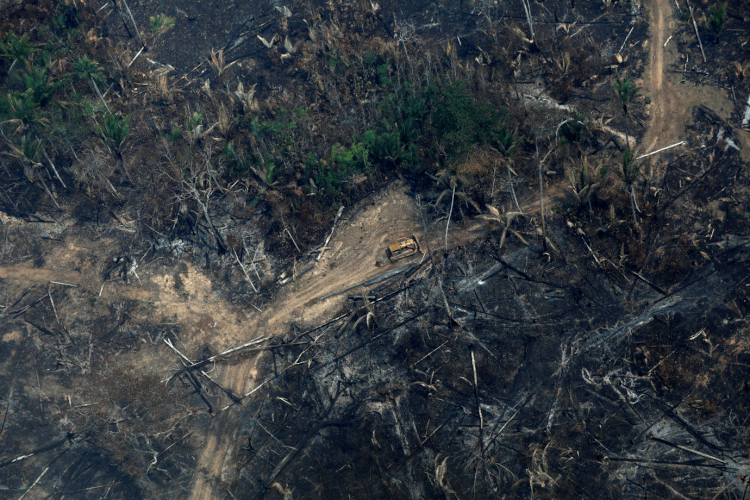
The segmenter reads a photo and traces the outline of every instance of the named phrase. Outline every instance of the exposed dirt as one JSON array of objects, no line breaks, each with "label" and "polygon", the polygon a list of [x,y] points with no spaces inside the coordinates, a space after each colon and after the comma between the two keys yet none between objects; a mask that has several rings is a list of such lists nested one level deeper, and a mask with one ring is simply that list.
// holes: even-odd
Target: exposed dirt
[{"label": "exposed dirt", "polygon": [[[344,308],[346,292],[321,300],[325,296],[348,289],[354,285],[403,263],[391,264],[387,261],[384,250],[389,240],[399,236],[415,234],[434,250],[444,246],[445,217],[438,220],[441,230],[430,229],[431,240],[425,241],[419,203],[408,191],[405,183],[395,182],[353,207],[347,207],[320,261],[315,261],[315,254],[298,255],[299,260],[285,274],[290,280],[256,310],[241,300],[231,301],[217,273],[200,268],[198,251],[193,259],[152,256],[146,248],[138,248],[135,234],[130,246],[145,254],[134,257],[138,264],[133,273],[118,275],[112,271],[112,258],[123,254],[123,239],[119,230],[111,230],[116,236],[91,236],[81,230],[63,234],[74,223],[62,221],[55,226],[56,233],[44,229],[45,225],[18,221],[0,214],[3,225],[26,224],[30,234],[49,238],[28,256],[20,254],[7,257],[8,228],[0,257],[22,263],[0,265],[0,277],[8,298],[20,296],[31,287],[46,288],[53,282],[74,285],[89,292],[92,306],[99,296],[103,304],[111,305],[129,301],[141,306],[133,315],[159,325],[179,325],[182,351],[194,360],[206,357],[201,351],[215,353],[260,336],[277,337],[286,336],[293,326],[315,326],[329,319]],[[647,109],[650,119],[649,128],[639,147],[639,153],[648,153],[687,138],[695,106],[704,105],[716,111],[721,118],[728,120],[732,113],[730,97],[725,91],[716,87],[685,82],[680,73],[673,72],[683,61],[674,41],[667,41],[676,28],[673,0],[647,0],[651,35],[647,42],[650,52],[650,63],[639,84],[643,95],[651,99]],[[241,459],[241,412],[251,410],[252,398],[244,398],[241,409],[236,406],[216,407],[212,418],[202,427],[196,426],[191,432],[192,449],[199,450],[192,474],[185,474],[191,484],[183,484],[185,496],[195,499],[224,498],[226,485],[241,478],[237,465]],[[214,379],[234,394],[245,395],[265,382],[259,355],[216,365],[211,373]],[[178,366],[174,353],[166,348],[159,339],[153,349],[117,353],[151,374],[162,377],[173,373]],[[461,246],[488,235],[486,224],[475,221],[471,223],[451,223],[449,245],[456,255],[463,252]],[[646,257],[619,243],[619,255],[609,255],[609,260],[620,259],[619,266],[612,267],[625,276],[623,262],[641,262],[636,267],[642,274],[660,256],[657,251],[649,264],[650,248]],[[567,181],[553,173],[544,179],[550,181],[544,196],[555,209],[566,205]],[[523,197],[519,194],[519,202],[529,219],[535,218],[540,206],[535,190],[536,178],[531,178]],[[1,331],[0,339],[10,351],[13,360],[23,341],[30,343],[31,335],[18,329]],[[728,197],[712,201],[713,219],[724,221],[741,213]],[[40,408],[43,400],[42,384],[47,394],[59,396],[65,392],[65,384],[49,375],[42,374],[41,383],[36,373]],[[613,235],[622,221],[617,219],[612,201],[611,224],[599,221],[602,234]],[[602,242],[593,251],[582,237],[597,266],[607,265],[607,259],[598,259],[605,251]],[[260,262],[266,284],[280,280],[268,262]],[[232,257],[224,255],[221,267],[228,275],[240,273]],[[750,151],[748,134],[738,135],[743,142],[742,153],[746,159]],[[521,340],[541,343],[550,341],[536,332]],[[179,20],[189,22],[192,15],[174,7]],[[654,364],[650,370],[666,368],[669,355]],[[746,341],[732,338],[731,344],[737,343],[737,350],[746,351]],[[521,293],[518,303],[527,318],[525,297]],[[213,40],[218,43],[230,33],[215,32]],[[195,62],[185,54],[176,54],[184,64]],[[11,373],[10,361],[0,361],[6,373]],[[681,252],[689,243],[684,242],[666,248],[676,248]],[[551,359],[558,354],[551,342],[548,347]],[[531,248],[527,248],[526,263],[535,257]],[[554,419],[554,408],[549,413],[548,433]],[[153,13],[167,9],[166,3],[160,3]],[[9,401],[14,391],[15,377],[11,383]],[[40,495],[47,486],[40,485],[35,492]],[[470,273],[461,268],[460,272],[469,280]],[[418,356],[420,362],[435,351],[430,348],[426,357]],[[9,416],[11,406],[9,402],[4,417]],[[593,211],[589,203],[590,218],[593,225]],[[22,348],[31,353],[33,349],[25,344]],[[353,295],[359,292],[356,287],[348,291]],[[583,251],[582,263],[590,255]],[[691,257],[709,259],[708,254]],[[633,281],[631,295],[639,282]],[[583,230],[579,229],[579,235],[588,238]],[[3,308],[6,313],[11,309],[7,303]],[[527,238],[533,233],[521,231]],[[492,265],[486,261],[480,265],[488,267]],[[249,277],[254,278],[252,270],[248,268]],[[551,321],[557,321],[557,316],[550,315]],[[694,234],[692,245],[698,247]],[[475,391],[477,374],[474,366]],[[522,228],[527,231],[535,223]],[[653,337],[658,338],[661,332],[655,332]],[[547,253],[548,262],[554,259]],[[657,175],[665,173],[657,168]],[[538,276],[544,276],[546,267]],[[59,313],[55,310],[51,320]],[[622,204],[629,208],[626,200]]]},{"label": "exposed dirt", "polygon": [[[372,196],[359,206],[345,210],[326,251],[310,271],[289,282],[262,311],[240,310],[213,290],[211,279],[191,263],[183,261],[176,266],[180,271],[173,273],[175,266],[163,269],[157,262],[144,264],[128,282],[102,279],[102,260],[92,256],[86,239],[68,238],[54,251],[55,259],[47,258],[45,267],[34,267],[31,261],[13,265],[0,266],[0,278],[7,287],[22,287],[59,282],[99,291],[104,301],[131,299],[145,304],[158,313],[157,320],[183,324],[188,335],[183,338],[186,353],[194,352],[205,346],[215,353],[261,335],[271,337],[287,333],[290,324],[318,324],[339,310],[346,295],[336,295],[321,301],[322,297],[349,287],[396,266],[388,262],[384,250],[388,241],[395,237],[412,234],[423,225],[415,201],[407,192],[404,183],[397,182]],[[234,433],[237,429],[235,412],[223,411],[204,436],[190,498],[203,499],[212,498],[211,489],[216,480],[226,475],[237,445]],[[256,384],[256,357],[236,364],[218,367],[214,379],[236,394],[247,394]],[[114,250],[114,240],[98,241],[100,251]],[[10,341],[21,335],[15,331],[4,334],[3,341]],[[170,366],[161,362],[162,376],[169,372]]]},{"label": "exposed dirt", "polygon": [[676,49],[676,42],[670,39],[676,29],[675,10],[674,2],[668,0],[653,0],[646,2],[650,20],[650,38],[647,42],[650,50],[650,65],[642,83],[644,94],[652,100],[648,108],[650,115],[650,126],[642,142],[642,153],[648,153],[687,139],[685,127],[692,122],[692,111],[695,106],[704,105],[714,110],[723,120],[728,120],[733,110],[731,98],[726,91],[715,86],[705,85],[695,85],[684,80],[679,73],[672,71],[688,61]]},{"label": "exposed dirt", "polygon": [[[329,249],[311,271],[286,285],[274,302],[267,305],[264,312],[257,314],[252,312],[242,328],[247,333],[244,340],[259,336],[285,335],[291,322],[299,324],[315,324],[328,318],[341,307],[344,296],[340,295],[320,301],[319,298],[348,287],[380,273],[386,269],[376,266],[377,261],[386,262],[384,249],[388,241],[395,237],[410,234],[422,224],[414,200],[406,194],[403,184],[396,183],[371,198],[364,207],[359,207],[354,214],[344,212],[343,219],[329,243]],[[216,480],[232,474],[230,465],[237,450],[237,428],[235,412],[222,412],[206,437],[199,460],[190,498],[197,499],[212,498],[212,486]],[[247,394],[256,384],[256,364],[258,357],[238,364],[222,367],[217,379],[225,386],[240,394]]]}]

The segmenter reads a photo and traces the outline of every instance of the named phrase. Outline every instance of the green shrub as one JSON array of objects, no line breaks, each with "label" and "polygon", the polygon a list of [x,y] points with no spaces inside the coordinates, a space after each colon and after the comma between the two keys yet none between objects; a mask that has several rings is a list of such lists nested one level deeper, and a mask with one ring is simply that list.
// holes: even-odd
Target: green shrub
[{"label": "green shrub", "polygon": [[11,146],[15,156],[20,160],[24,162],[27,162],[33,165],[38,163],[39,156],[41,152],[41,141],[34,133],[29,132],[22,136],[21,141],[15,146]]},{"label": "green shrub", "polygon": [[485,100],[475,100],[474,96],[466,90],[466,84],[462,80],[451,83],[431,86],[428,91],[431,107],[430,119],[432,127],[439,141],[439,147],[449,156],[463,154],[474,144],[490,144],[509,154],[513,147],[513,131],[507,127],[508,110],[504,108],[496,109],[494,105]]},{"label": "green shrub", "polygon": [[365,145],[361,142],[354,142],[349,149],[336,143],[332,146],[331,153],[331,160],[335,163],[338,172],[345,176],[357,172],[367,172],[370,168],[369,152]]},{"label": "green shrub", "polygon": [[302,156],[299,145],[299,136],[297,119],[306,116],[307,112],[304,108],[298,107],[291,111],[285,108],[279,108],[272,120],[265,120],[256,116],[250,117],[245,117],[244,122],[254,136],[262,140],[257,141],[263,145],[254,150],[255,156],[262,156],[265,162],[279,165],[287,163],[292,156]]},{"label": "green shrub", "polygon": [[63,81],[52,81],[46,69],[32,68],[24,74],[23,78],[24,84],[30,94],[32,99],[36,102],[38,107],[44,107],[50,102],[57,91],[63,85]]},{"label": "green shrub", "polygon": [[558,139],[570,143],[578,143],[582,138],[583,132],[585,131],[586,127],[582,120],[581,120],[578,115],[574,118],[566,120],[559,126],[556,134]]},{"label": "green shrub", "polygon": [[627,115],[627,105],[634,100],[640,90],[630,78],[623,80],[620,78],[619,73],[615,72],[615,79],[613,83],[613,88],[620,99],[623,106],[623,112]]},{"label": "green shrub", "polygon": [[385,63],[377,66],[376,71],[378,78],[379,84],[382,86],[389,86],[393,83],[389,75],[389,63]]},{"label": "green shrub", "polygon": [[331,147],[330,162],[318,161],[311,152],[305,162],[305,170],[314,185],[313,193],[319,193],[331,202],[338,195],[343,184],[349,181],[352,176],[361,173],[370,173],[374,171],[370,158],[370,152],[364,142],[355,140],[353,144],[349,147],[336,143]]},{"label": "green shrub", "polygon": [[712,32],[718,36],[723,29],[726,21],[726,6],[713,6],[709,12],[709,16],[707,20],[708,27]]},{"label": "green shrub", "polygon": [[165,134],[166,137],[169,142],[176,142],[180,138],[182,134],[182,130],[178,127],[172,127],[171,131],[169,133]]},{"label": "green shrub", "polygon": [[77,28],[80,23],[78,16],[77,10],[74,6],[66,5],[61,5],[58,14],[52,17],[52,28],[58,35],[62,34],[67,30],[71,30]]},{"label": "green shrub", "polygon": [[30,89],[22,94],[16,95],[9,94],[7,98],[10,115],[12,118],[20,120],[27,125],[37,120],[36,113],[40,103],[34,99],[33,90]]},{"label": "green shrub", "polygon": [[188,115],[187,128],[188,132],[194,133],[197,129],[202,123],[203,115],[203,111],[195,111],[192,115]]},{"label": "green shrub", "polygon": [[104,72],[102,68],[97,62],[92,60],[85,56],[74,64],[72,75],[77,79],[81,80],[82,79],[91,78],[95,83],[100,84],[104,82],[103,78]]},{"label": "green shrub", "polygon": [[402,141],[401,135],[398,130],[393,130],[394,127],[385,126],[380,132],[369,130],[364,133],[362,137],[362,142],[368,150],[370,154],[370,158],[373,164],[383,167],[391,165],[394,166],[410,166],[415,164],[418,159],[418,149],[416,144],[412,142],[406,143]]},{"label": "green shrub", "polygon": [[23,36],[19,37],[10,31],[6,36],[4,41],[0,43],[0,57],[11,60],[15,63],[17,61],[27,64],[31,55],[37,51],[36,47],[29,42],[28,35],[24,34]]},{"label": "green shrub", "polygon": [[154,34],[162,33],[166,31],[172,27],[175,23],[175,19],[164,15],[158,15],[156,16],[152,16],[149,18],[151,30]]},{"label": "green shrub", "polygon": [[98,128],[97,132],[104,142],[114,150],[117,155],[121,158],[122,146],[130,131],[130,117],[121,115],[118,111],[117,113],[104,113],[101,118],[103,124]]}]

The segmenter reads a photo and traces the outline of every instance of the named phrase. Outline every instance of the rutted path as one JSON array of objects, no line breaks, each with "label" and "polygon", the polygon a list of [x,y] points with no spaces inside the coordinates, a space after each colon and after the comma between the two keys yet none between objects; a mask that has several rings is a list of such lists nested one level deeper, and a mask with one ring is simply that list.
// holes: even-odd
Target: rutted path
[{"label": "rutted path", "polygon": [[675,6],[673,0],[650,0],[646,3],[650,25],[650,65],[644,78],[642,94],[652,99],[649,108],[651,116],[649,128],[643,139],[643,150],[639,153],[647,153],[686,139],[685,126],[692,122],[692,108],[702,104],[714,109],[723,119],[728,119],[732,110],[731,101],[725,91],[717,87],[706,85],[695,85],[688,82],[680,83],[680,75],[669,71],[669,67],[681,61],[675,40],[670,38],[673,34],[676,25],[675,16]]},{"label": "rutted path", "polygon": [[[421,227],[421,220],[413,200],[405,194],[403,186],[397,183],[375,196],[367,206],[339,225],[327,251],[311,272],[301,277],[296,285],[288,284],[274,303],[267,306],[266,310],[242,325],[246,340],[262,335],[272,336],[285,333],[291,321],[310,323],[320,322],[331,316],[341,305],[341,297],[333,297],[320,302],[318,298],[381,273],[386,269],[375,267],[376,259],[384,257],[385,243],[396,235],[410,234],[416,228]],[[214,421],[205,439],[191,490],[190,499],[201,500],[217,497],[216,488],[220,484],[231,480],[236,470],[229,465],[233,463],[232,458],[238,449],[236,432],[240,428],[235,411],[221,412]],[[246,394],[256,386],[256,366],[259,355],[252,359],[235,365],[220,367],[219,381],[226,387],[239,394]]]},{"label": "rutted path", "polygon": [[[260,312],[238,309],[213,291],[211,279],[190,263],[182,261],[185,271],[180,277],[183,293],[175,288],[174,270],[147,264],[138,269],[139,276],[128,284],[118,279],[104,282],[102,278],[102,255],[120,252],[115,240],[99,239],[96,253],[84,237],[68,237],[40,267],[34,267],[31,261],[0,266],[0,280],[7,286],[22,290],[34,286],[63,283],[98,292],[104,301],[119,301],[129,299],[153,306],[153,310],[174,319],[191,331],[184,336],[187,353],[207,343],[216,352],[261,336],[272,337],[286,333],[290,323],[317,324],[331,317],[341,307],[344,295],[318,300],[322,297],[382,273],[389,268],[376,266],[376,261],[384,260],[386,243],[394,237],[411,234],[422,227],[422,221],[413,198],[406,194],[406,187],[397,181],[360,204],[345,211],[327,250],[311,271],[281,289],[275,299]],[[204,435],[195,434],[200,452],[189,498],[204,500],[223,497],[221,486],[231,481],[236,469],[231,466],[233,457],[239,448],[235,434],[239,428],[236,411],[229,410],[218,413]],[[257,386],[257,365],[260,355],[235,364],[217,364],[214,377],[223,386],[237,394],[246,394]],[[451,232],[452,237],[465,234],[456,226]],[[160,355],[173,360],[172,353]],[[227,403],[218,403],[218,410]]]}]

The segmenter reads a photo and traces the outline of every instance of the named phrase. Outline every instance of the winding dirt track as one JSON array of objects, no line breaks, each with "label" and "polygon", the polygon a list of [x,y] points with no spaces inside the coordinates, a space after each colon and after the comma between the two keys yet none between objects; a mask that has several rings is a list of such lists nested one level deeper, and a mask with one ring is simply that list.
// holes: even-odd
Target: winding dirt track
[{"label": "winding dirt track", "polygon": [[[341,297],[318,301],[320,297],[378,274],[385,269],[374,266],[387,241],[395,235],[409,234],[422,223],[412,198],[405,194],[403,186],[396,184],[374,196],[367,207],[354,214],[346,213],[330,243],[330,248],[313,270],[299,279],[297,285],[288,285],[262,313],[239,313],[212,293],[209,279],[191,267],[186,278],[190,283],[190,297],[187,301],[173,290],[169,275],[142,275],[144,282],[127,285],[106,283],[104,297],[117,295],[153,301],[157,309],[173,313],[184,323],[195,323],[208,314],[214,323],[214,331],[192,339],[195,346],[209,340],[219,348],[263,335],[271,336],[285,333],[291,321],[313,325],[327,318],[341,306]],[[651,98],[651,122],[643,143],[643,152],[649,152],[685,139],[685,126],[692,121],[691,111],[694,106],[705,103],[726,119],[730,113],[729,100],[722,90],[712,87],[680,83],[674,73],[667,73],[667,68],[679,60],[673,41],[664,47],[674,28],[674,0],[646,0],[650,23],[650,64],[644,79],[642,93]],[[236,471],[231,465],[239,447],[237,411],[222,411],[206,431],[189,498],[199,500],[224,497],[222,485],[231,482]],[[19,283],[60,281],[98,288],[102,280],[93,268],[84,273],[70,272],[69,259],[57,256],[45,269],[35,269],[28,265],[0,266],[0,279]],[[257,386],[257,363],[260,356],[237,364],[218,366],[215,373],[217,381],[237,394],[245,394]],[[78,250],[71,248],[71,256]]]},{"label": "winding dirt track", "polygon": [[[373,197],[371,204],[352,216],[345,211],[344,216],[353,218],[340,224],[329,244],[329,249],[311,272],[302,276],[297,285],[288,285],[274,302],[267,307],[265,312],[249,320],[243,327],[247,341],[259,335],[280,335],[286,332],[291,321],[314,325],[329,318],[341,306],[342,297],[333,297],[320,302],[319,298],[357,283],[386,270],[375,266],[376,260],[384,257],[384,249],[387,241],[397,235],[410,234],[416,228],[421,227],[421,220],[413,199],[406,195],[402,185],[396,184]],[[201,500],[219,497],[217,486],[232,479],[235,470],[231,465],[233,456],[239,448],[236,433],[240,426],[237,421],[237,412],[229,410],[218,414],[209,431],[200,457],[189,499]],[[245,394],[257,386],[256,371],[259,356],[238,364],[222,367],[218,378],[224,386],[239,394]]]},{"label": "winding dirt track", "polygon": [[676,26],[675,15],[675,8],[673,0],[649,0],[646,3],[650,26],[650,65],[644,80],[642,94],[651,99],[649,128],[643,140],[643,149],[640,153],[647,153],[686,139],[685,126],[692,122],[692,109],[696,106],[703,104],[713,109],[725,120],[729,119],[732,109],[729,97],[724,90],[708,85],[695,85],[691,83],[680,83],[679,74],[668,71],[671,65],[680,65],[686,62],[676,50],[677,45],[674,39],[670,40]]},{"label": "winding dirt track", "polygon": [[[287,333],[290,323],[316,325],[328,319],[341,308],[345,295],[336,296],[323,300],[319,298],[346,288],[386,271],[387,267],[376,267],[376,260],[384,260],[386,243],[396,236],[408,235],[422,227],[422,221],[414,201],[402,183],[397,182],[377,193],[359,206],[345,211],[326,252],[312,270],[281,289],[276,298],[259,313],[253,310],[241,311],[214,292],[209,277],[185,261],[186,271],[181,275],[182,293],[175,286],[174,269],[159,268],[157,264],[138,269],[139,277],[126,284],[119,280],[102,282],[101,258],[91,252],[89,242],[70,236],[47,257],[44,267],[36,268],[29,262],[0,266],[0,279],[4,286],[21,291],[33,285],[48,285],[49,281],[69,283],[100,294],[103,300],[114,302],[130,299],[153,305],[153,310],[166,317],[173,317],[188,330],[184,336],[186,355],[207,344],[216,352],[261,336],[271,337]],[[239,448],[237,412],[230,409],[219,413],[208,428],[194,434],[200,453],[189,498],[204,500],[224,497],[223,491],[236,472],[232,458]],[[234,364],[218,363],[213,376],[220,384],[238,394],[246,394],[258,385],[256,368],[260,355]],[[171,366],[163,361],[173,359],[173,354],[162,347],[151,355],[160,359],[150,361],[167,376]],[[106,244],[98,241],[99,254],[117,254],[116,241]],[[464,234],[458,227],[451,231],[452,237]],[[220,403],[216,411],[227,403]]]}]

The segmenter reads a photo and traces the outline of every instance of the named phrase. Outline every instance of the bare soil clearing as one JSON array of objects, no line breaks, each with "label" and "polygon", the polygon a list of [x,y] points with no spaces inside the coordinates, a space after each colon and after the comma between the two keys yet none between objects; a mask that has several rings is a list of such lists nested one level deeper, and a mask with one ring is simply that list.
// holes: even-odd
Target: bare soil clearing
[{"label": "bare soil clearing", "polygon": [[[329,244],[330,248],[315,265],[312,271],[301,276],[285,286],[274,301],[267,305],[264,312],[246,311],[249,317],[242,326],[244,340],[263,335],[271,337],[288,333],[290,323],[314,326],[325,321],[341,308],[345,295],[334,296],[323,301],[317,299],[377,275],[386,269],[375,266],[377,261],[385,261],[385,247],[397,235],[410,234],[421,222],[414,200],[404,193],[405,187],[398,182],[370,198],[363,207],[355,207],[355,213],[344,212],[344,222],[337,228]],[[237,449],[237,416],[231,411],[221,413],[205,438],[190,498],[197,499],[212,498],[212,488],[218,479],[225,481],[232,479],[233,463]],[[258,384],[256,366],[258,357],[219,368],[218,381],[239,394],[246,394]]]},{"label": "bare soil clearing", "polygon": [[[247,264],[244,229],[265,217],[276,224],[253,229],[256,242],[279,246],[257,262],[260,292],[251,293],[232,252],[218,252],[209,238],[194,237],[186,254],[167,249],[153,233],[148,241],[122,216],[82,217],[32,223],[0,214],[0,282],[3,286],[0,307],[0,420],[1,468],[11,463],[16,449],[29,450],[51,435],[64,436],[57,445],[66,459],[83,449],[70,467],[105,472],[65,482],[68,464],[50,472],[32,493],[51,498],[69,497],[68,483],[105,499],[113,484],[133,484],[113,497],[134,499],[139,493],[161,491],[171,498],[213,499],[298,495],[306,481],[315,486],[314,497],[431,498],[478,490],[544,498],[591,497],[581,477],[635,496],[642,482],[656,495],[669,496],[670,481],[695,491],[704,485],[668,468],[673,465],[703,467],[696,457],[732,465],[706,478],[714,493],[735,494],[746,486],[748,427],[731,416],[747,414],[747,314],[750,309],[747,269],[747,190],[736,152],[718,143],[717,130],[731,119],[730,97],[723,89],[687,82],[673,71],[682,61],[675,41],[667,42],[676,29],[673,0],[647,0],[650,37],[630,49],[640,54],[648,44],[650,63],[630,60],[649,105],[633,105],[638,136],[649,121],[637,153],[647,153],[687,138],[695,117],[703,145],[676,149],[688,158],[674,169],[674,154],[653,156],[657,183],[635,181],[640,225],[616,173],[623,147],[602,136],[563,143],[554,128],[560,119],[579,124],[577,102],[603,102],[581,111],[612,115],[619,131],[624,123],[604,72],[582,71],[569,61],[601,67],[573,47],[586,33],[617,26],[619,40],[602,42],[602,53],[614,54],[631,27],[645,31],[639,2],[596,25],[610,11],[593,1],[561,16],[596,20],[591,25],[561,24],[557,12],[538,13],[540,42],[554,48],[538,65],[525,34],[524,13],[501,12],[487,2],[429,4],[438,15],[455,8],[463,25],[512,23],[510,55],[461,34],[437,52],[457,71],[471,63],[476,81],[511,78],[496,62],[510,60],[521,76],[550,70],[567,107],[529,104],[516,92],[527,123],[519,123],[516,160],[499,156],[478,166],[483,182],[461,184],[454,204],[424,177],[419,197],[397,180],[345,210],[319,262],[315,252],[298,252],[280,229],[291,210],[304,211],[321,191],[304,180],[280,187],[269,170],[255,199],[237,191],[212,198],[218,221],[242,220],[244,225],[223,225]],[[387,301],[372,304],[357,284],[423,256],[389,264],[384,248],[394,239],[415,234],[433,259]],[[236,35],[219,29],[242,10],[234,5],[211,22],[198,4],[157,2],[153,11],[177,16],[180,34],[150,53],[154,58],[183,43],[173,62],[188,69],[206,56],[189,50],[189,25],[203,18],[215,45]],[[269,338],[259,349],[206,365],[205,393],[191,385],[167,339],[193,362],[260,337]],[[595,196],[572,198],[569,173],[593,150],[592,159],[611,173]],[[391,47],[406,65],[416,32],[441,31],[426,10],[421,28],[398,23],[395,2],[380,2],[404,38]],[[547,232],[559,248],[542,250],[537,166],[544,140],[559,151],[560,168],[549,161],[543,174]],[[0,479],[23,487],[9,493],[16,499],[49,462],[42,451]],[[298,78],[300,54],[285,47],[277,82]],[[502,218],[480,221],[465,195],[501,208]],[[374,3],[364,2],[363,17],[378,30],[390,30],[390,21],[377,15]],[[205,220],[186,207],[183,234],[198,233]],[[160,414],[153,428],[118,431],[152,412]],[[322,328],[311,337],[295,336],[342,313],[349,321]],[[511,188],[514,184],[524,216],[512,219]],[[100,409],[91,387],[113,385]],[[210,100],[229,84],[204,80]],[[293,26],[291,40],[307,41],[309,27]],[[107,26],[127,41],[119,18],[111,17]],[[317,213],[305,219],[317,227],[331,223]],[[325,72],[342,71],[342,60],[329,59]],[[745,158],[750,152],[747,133],[738,132]],[[276,79],[261,84],[260,93],[276,92]],[[379,76],[397,78],[385,58]],[[284,24],[285,9],[265,6]],[[118,435],[128,443],[118,448],[105,438]],[[142,396],[152,405],[128,410]],[[129,474],[154,488],[139,490]],[[334,99],[332,86],[315,98]],[[229,215],[220,203],[244,208]],[[333,471],[346,488],[329,484]],[[551,130],[534,129],[536,116]],[[246,79],[250,63],[235,74]],[[505,161],[520,173],[503,172]],[[514,230],[500,239],[503,224]],[[115,385],[133,378],[141,385]],[[171,393],[177,400],[158,406]],[[202,62],[201,77],[212,71]]]},{"label": "bare soil clearing", "polygon": [[[704,105],[714,110],[723,120],[729,120],[733,109],[730,95],[724,90],[712,85],[695,85],[682,78],[680,73],[672,72],[686,62],[684,54],[678,53],[676,41],[670,39],[674,32],[677,24],[674,2],[667,0],[651,0],[646,2],[650,21],[650,33],[649,46],[650,62],[648,70],[643,79],[643,94],[651,99],[651,104],[647,106],[650,117],[650,122],[648,130],[642,141],[642,153],[648,153],[687,139],[685,127],[692,122],[692,111],[695,106]],[[743,154],[747,154],[747,143],[743,149]]]},{"label": "bare soil clearing", "polygon": [[[146,305],[157,314],[154,320],[183,325],[185,333],[183,349],[188,355],[206,347],[215,353],[261,335],[271,337],[286,334],[290,324],[318,325],[340,310],[346,295],[337,295],[320,302],[319,298],[344,289],[386,271],[389,265],[385,253],[386,244],[396,237],[411,234],[423,225],[416,205],[403,183],[397,182],[370,197],[360,206],[345,210],[326,251],[311,271],[300,276],[279,290],[278,295],[259,312],[253,309],[240,310],[213,290],[212,279],[188,261],[165,269],[158,262],[143,264],[128,281],[102,279],[102,272],[107,263],[87,250],[90,243],[84,239],[68,238],[54,250],[54,258],[47,256],[45,267],[34,267],[31,262],[0,266],[0,279],[19,290],[37,285],[47,286],[51,282],[59,282],[101,292],[102,301],[113,302],[129,299]],[[190,498],[202,499],[213,498],[212,486],[232,469],[232,459],[237,451],[236,416],[233,411],[223,411],[203,436],[196,436],[201,450]],[[246,394],[258,384],[255,357],[238,363],[218,366],[213,378],[236,394]],[[114,241],[100,243],[99,250],[115,251]],[[18,332],[9,332],[2,340],[9,341],[18,338]],[[168,375],[171,368],[162,362],[161,376]],[[162,345],[159,350],[168,356],[172,353]],[[176,274],[169,270],[175,268],[182,269]]]}]

